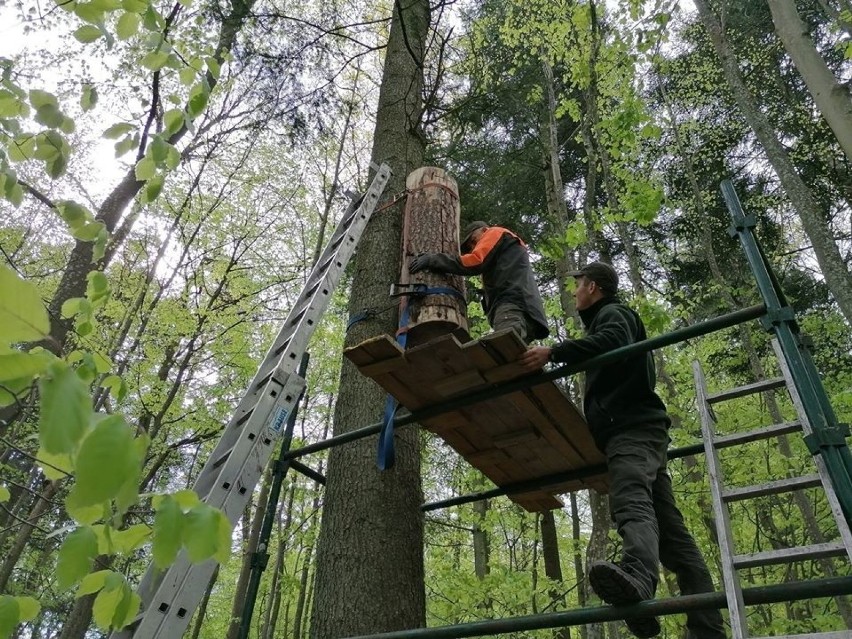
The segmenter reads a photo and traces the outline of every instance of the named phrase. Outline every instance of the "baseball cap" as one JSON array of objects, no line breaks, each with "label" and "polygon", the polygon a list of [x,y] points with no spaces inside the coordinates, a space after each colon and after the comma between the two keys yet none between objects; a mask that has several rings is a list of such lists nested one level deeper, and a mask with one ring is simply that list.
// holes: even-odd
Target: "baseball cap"
[{"label": "baseball cap", "polygon": [[473,221],[467,225],[462,232],[461,236],[462,240],[460,244],[461,247],[464,247],[466,243],[470,240],[473,233],[477,230],[482,228],[486,228],[490,225],[483,221]]},{"label": "baseball cap", "polygon": [[583,266],[580,270],[567,273],[571,276],[576,277],[586,277],[590,280],[595,282],[605,293],[614,294],[618,291],[618,276],[614,268],[609,264],[600,261],[596,261]]}]

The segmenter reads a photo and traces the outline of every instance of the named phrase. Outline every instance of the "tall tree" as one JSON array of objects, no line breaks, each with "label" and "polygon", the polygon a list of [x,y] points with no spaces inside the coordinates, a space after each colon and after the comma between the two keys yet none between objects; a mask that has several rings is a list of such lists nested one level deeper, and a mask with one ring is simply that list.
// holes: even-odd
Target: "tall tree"
[{"label": "tall tree", "polygon": [[767,0],[772,16],[776,31],[806,84],[815,103],[834,133],[848,160],[852,162],[852,102],[849,89],[838,81],[815,46],[813,41],[809,35],[807,26],[798,13],[795,0]]},{"label": "tall tree", "polygon": [[[329,456],[325,501],[317,551],[316,587],[310,636],[319,639],[418,627],[425,623],[422,499],[418,432],[408,428],[397,434],[397,458],[395,468],[381,473],[375,466],[375,438],[333,448]],[[422,164],[426,142],[421,128],[423,76],[430,22],[429,0],[402,0],[394,4],[378,104],[372,156],[373,163],[388,163],[394,173],[386,197],[404,191],[407,174]],[[400,271],[401,219],[400,208],[394,207],[375,214],[361,240],[355,260],[349,309],[352,316],[365,310],[380,312],[388,307],[387,290]],[[335,436],[374,422],[381,415],[385,394],[347,362],[342,370],[333,428]],[[382,333],[395,334],[395,319],[380,313],[354,325],[345,338],[347,347]]]},{"label": "tall tree", "polygon": [[696,0],[695,4],[718,57],[734,98],[742,113],[757,137],[787,194],[798,213],[805,231],[812,244],[813,250],[826,281],[847,321],[852,325],[852,279],[831,231],[813,194],[799,174],[769,121],[757,106],[745,82],[720,20],[706,0]]}]

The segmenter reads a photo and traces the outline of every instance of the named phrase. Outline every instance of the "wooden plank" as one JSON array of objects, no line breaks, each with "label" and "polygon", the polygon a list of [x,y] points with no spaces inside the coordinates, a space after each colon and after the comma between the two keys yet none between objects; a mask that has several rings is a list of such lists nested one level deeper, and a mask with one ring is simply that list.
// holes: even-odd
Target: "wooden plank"
[{"label": "wooden plank", "polygon": [[434,387],[436,392],[444,397],[448,397],[465,392],[471,392],[476,389],[485,385],[486,381],[481,373],[473,368],[451,376],[439,382],[435,383]]},{"label": "wooden plank", "polygon": [[[526,390],[487,400],[426,420],[423,426],[441,437],[484,475],[500,487],[602,462],[603,457],[596,447],[581,416],[565,394],[551,381]],[[451,335],[444,335],[404,352],[390,336],[380,336],[347,350],[347,357],[410,409],[431,405],[448,397],[489,387],[494,380],[504,381],[524,374],[515,361],[527,348],[513,331],[503,331],[463,345]],[[552,494],[591,486],[606,489],[606,479],[604,475],[583,480],[573,480],[509,498],[523,507],[535,511],[561,507],[561,502]]]}]

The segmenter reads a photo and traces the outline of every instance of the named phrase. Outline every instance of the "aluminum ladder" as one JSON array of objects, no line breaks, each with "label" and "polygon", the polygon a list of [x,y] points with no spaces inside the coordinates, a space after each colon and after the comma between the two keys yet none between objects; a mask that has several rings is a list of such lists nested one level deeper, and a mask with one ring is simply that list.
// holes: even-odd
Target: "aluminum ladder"
[{"label": "aluminum ladder", "polygon": [[[732,639],[749,639],[747,619],[739,575],[740,569],[805,560],[845,556],[852,560],[852,535],[821,455],[812,456],[817,472],[801,477],[787,477],[759,485],[725,488],[718,450],[798,432],[808,437],[813,432],[790,371],[777,340],[773,339],[772,343],[781,368],[782,376],[709,395],[703,371],[698,361],[693,361],[693,370],[715,520],[719,543],[722,574],[728,607]],[[746,554],[737,554],[728,505],[738,501],[822,486],[839,532],[839,538],[831,542]],[[779,388],[786,388],[797,413],[798,420],[719,437],[715,431],[716,418],[711,405],[728,400]],[[850,639],[852,630],[838,631],[788,635],[777,639],[801,639],[817,637],[824,639]]]},{"label": "aluminum ladder", "polygon": [[[213,452],[192,487],[202,501],[223,511],[233,526],[244,511],[282,433],[288,417],[295,408],[306,382],[298,373],[299,364],[312,336],[389,180],[391,172],[386,164],[374,168],[376,173],[365,195],[351,202],[313,270]],[[180,551],[175,563],[163,572],[150,564],[137,590],[142,602],[141,612],[127,628],[111,633],[111,639],[176,639],[182,636],[202,598],[217,565],[214,559],[193,565],[184,551]]]}]

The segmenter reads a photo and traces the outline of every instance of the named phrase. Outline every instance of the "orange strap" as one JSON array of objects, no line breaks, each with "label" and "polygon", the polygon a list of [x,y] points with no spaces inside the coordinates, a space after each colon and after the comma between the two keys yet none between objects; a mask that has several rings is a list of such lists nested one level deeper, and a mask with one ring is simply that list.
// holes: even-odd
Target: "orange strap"
[{"label": "orange strap", "polygon": [[475,267],[483,264],[487,257],[498,243],[504,234],[508,234],[518,240],[522,246],[526,247],[526,245],[520,237],[511,231],[502,227],[493,226],[487,229],[476,244],[471,253],[465,254],[460,256],[461,264],[466,267]]}]

